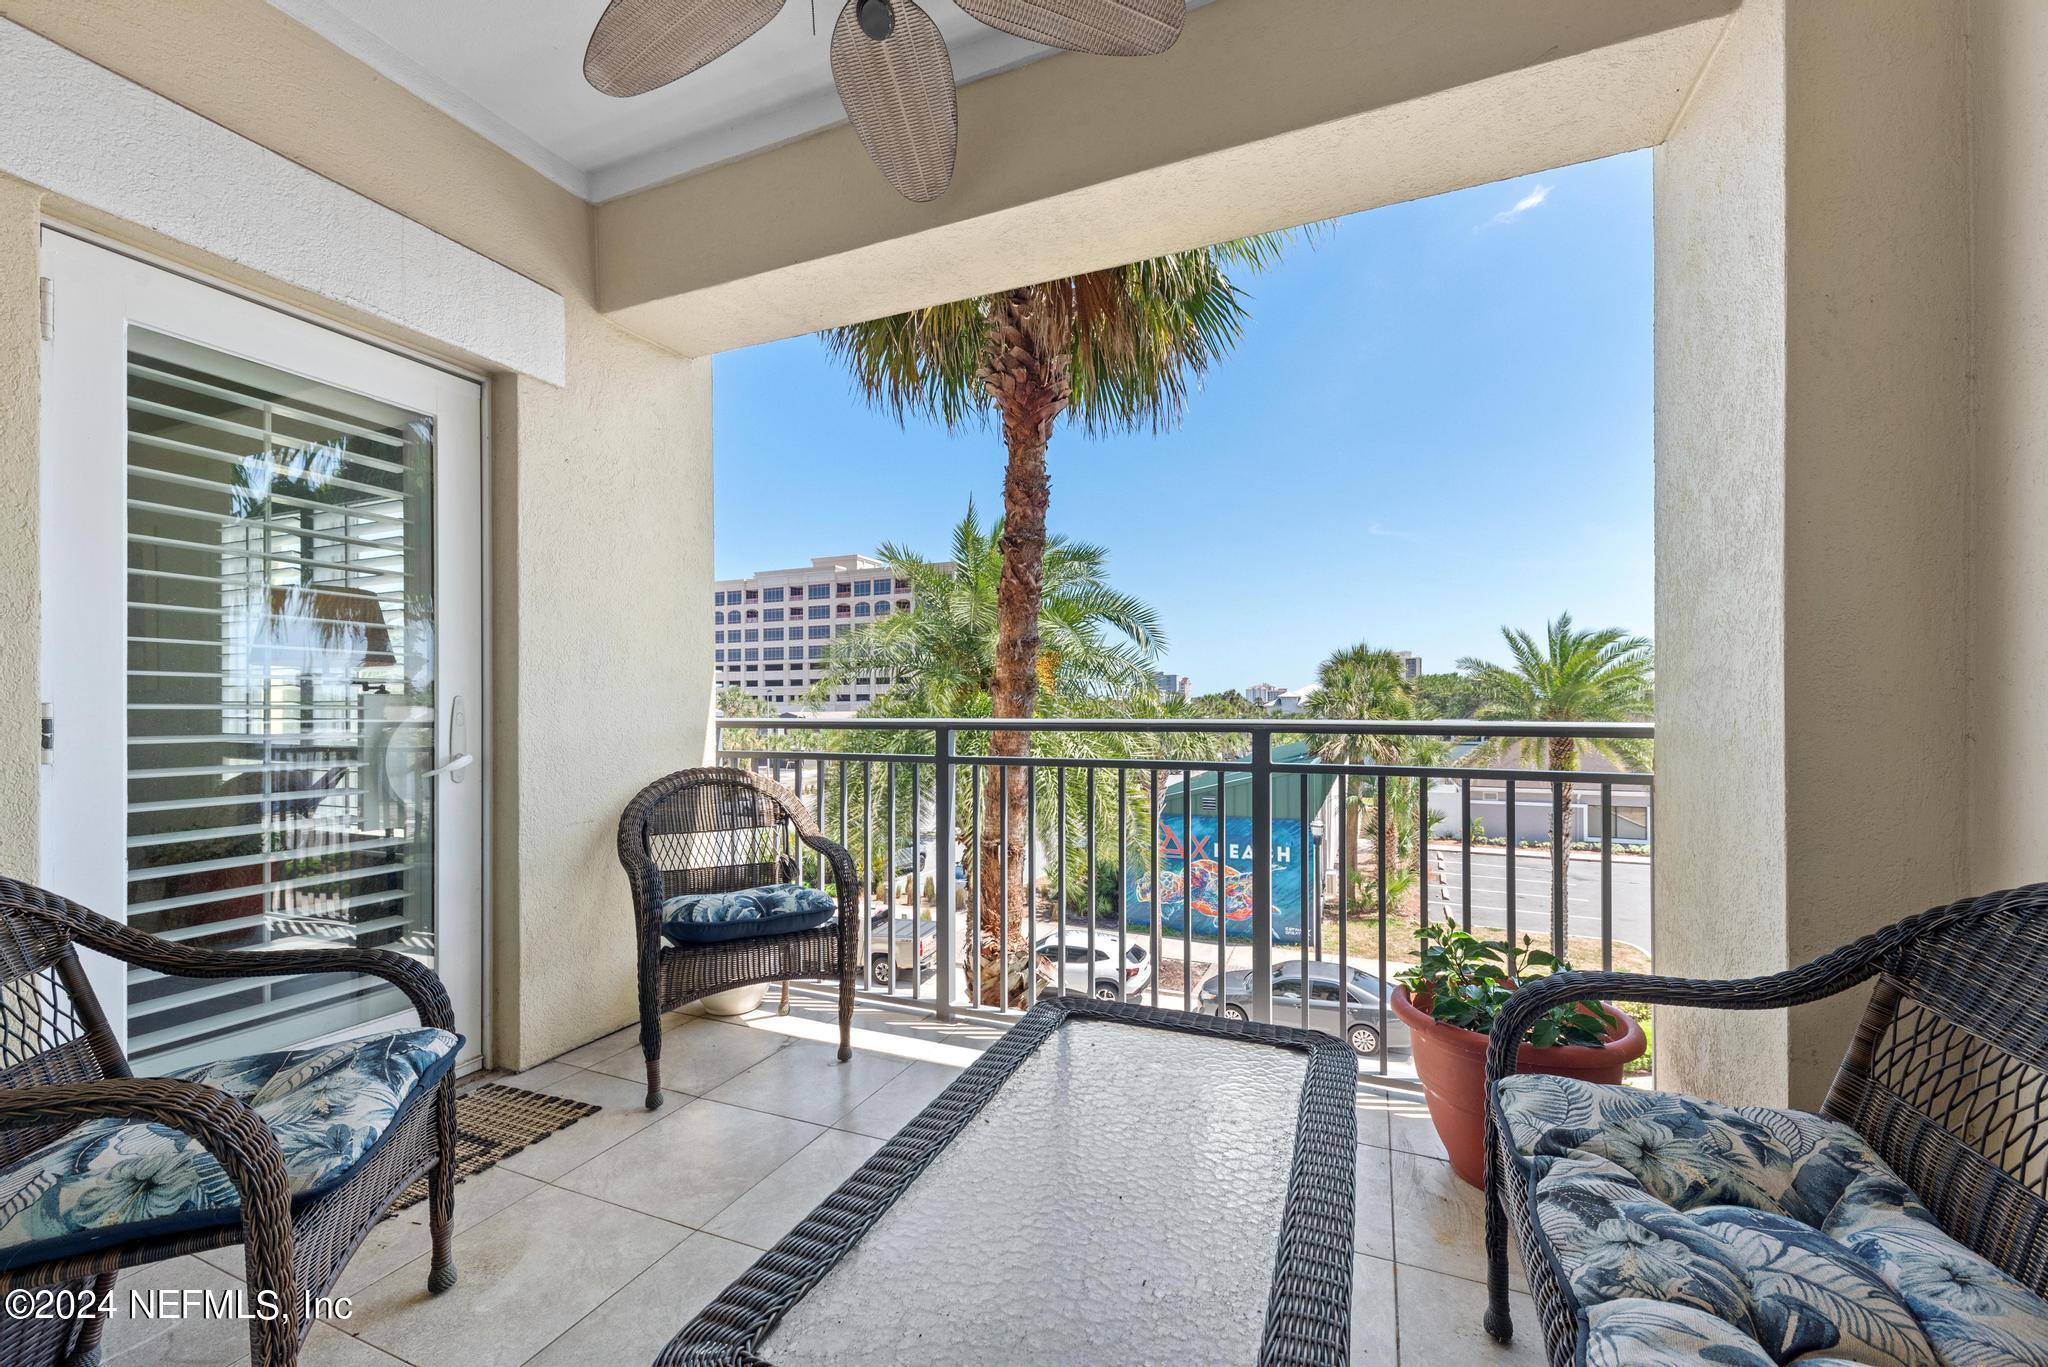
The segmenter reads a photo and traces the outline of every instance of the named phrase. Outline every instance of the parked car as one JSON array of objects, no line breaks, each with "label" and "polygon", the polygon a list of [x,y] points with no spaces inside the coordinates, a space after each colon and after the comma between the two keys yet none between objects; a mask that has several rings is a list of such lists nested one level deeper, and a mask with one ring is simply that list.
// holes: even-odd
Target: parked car
[{"label": "parked car", "polygon": [[[1308,965],[1309,1027],[1340,1036],[1361,1057],[1377,1056],[1388,1041],[1398,1051],[1410,1048],[1409,1029],[1389,1012],[1385,1021],[1389,1041],[1382,1040],[1380,1025],[1383,986],[1376,976],[1353,966],[1346,975],[1339,963],[1312,960]],[[1302,965],[1298,959],[1274,965],[1272,972],[1272,1021],[1282,1025],[1298,1025],[1301,1019]],[[1248,1020],[1252,988],[1252,971],[1244,968],[1224,974],[1228,991],[1219,1013],[1228,1019]],[[1218,979],[1212,975],[1199,989],[1201,1009],[1216,1013],[1219,1004]]]},{"label": "parked car", "polygon": [[1036,956],[1054,965],[1061,991],[1085,993],[1103,1001],[1135,998],[1151,980],[1152,966],[1148,949],[1142,944],[1129,939],[1120,954],[1117,934],[1069,928],[1064,935],[1064,952],[1059,932],[1043,935],[1035,947]]},{"label": "parked car", "polygon": [[890,927],[891,915],[886,910],[871,917],[869,970],[871,984],[878,989],[892,986],[898,973],[910,973],[920,980],[935,967],[937,955],[936,921],[929,919],[916,919],[907,910],[893,916],[893,936]]}]

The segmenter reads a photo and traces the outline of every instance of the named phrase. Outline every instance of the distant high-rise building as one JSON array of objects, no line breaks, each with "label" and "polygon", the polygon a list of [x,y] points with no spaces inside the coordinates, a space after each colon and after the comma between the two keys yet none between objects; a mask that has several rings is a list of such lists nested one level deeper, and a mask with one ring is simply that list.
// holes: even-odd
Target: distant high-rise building
[{"label": "distant high-rise building", "polygon": [[1413,680],[1419,678],[1423,672],[1421,657],[1415,654],[1403,651],[1398,653],[1406,678]]},{"label": "distant high-rise building", "polygon": [[1155,672],[1152,677],[1155,685],[1162,698],[1187,700],[1191,694],[1191,681],[1189,677],[1169,672]]},{"label": "distant high-rise building", "polygon": [[[909,579],[897,578],[883,562],[861,555],[815,557],[807,567],[764,571],[743,579],[717,581],[713,589],[715,687],[737,687],[750,697],[769,703],[792,704],[803,702],[810,687],[822,679],[828,643],[878,619],[913,610],[916,601]],[[884,694],[895,680],[887,672],[844,680],[825,705],[834,710],[853,710]]]},{"label": "distant high-rise building", "polygon": [[1273,706],[1281,697],[1291,691],[1285,687],[1269,683],[1256,683],[1244,689],[1244,696],[1250,701],[1258,706],[1267,707]]}]

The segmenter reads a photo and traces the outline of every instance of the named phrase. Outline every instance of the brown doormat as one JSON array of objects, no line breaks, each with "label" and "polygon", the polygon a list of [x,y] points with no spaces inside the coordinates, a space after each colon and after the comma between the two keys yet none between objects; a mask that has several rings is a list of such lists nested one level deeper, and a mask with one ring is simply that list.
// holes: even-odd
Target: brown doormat
[{"label": "brown doormat", "polygon": [[[497,1164],[504,1159],[602,1109],[597,1105],[493,1083],[479,1085],[458,1096],[456,1103],[456,1179],[458,1183]],[[428,1182],[424,1177],[411,1185],[392,1205],[387,1213],[396,1213],[428,1197]]]}]

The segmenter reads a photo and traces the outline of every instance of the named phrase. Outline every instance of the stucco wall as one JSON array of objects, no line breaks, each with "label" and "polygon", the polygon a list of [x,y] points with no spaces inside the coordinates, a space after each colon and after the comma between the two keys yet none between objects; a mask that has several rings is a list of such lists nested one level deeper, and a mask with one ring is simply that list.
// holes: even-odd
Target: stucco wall
[{"label": "stucco wall", "polygon": [[[1784,282],[1782,0],[1750,0],[1734,17],[1683,118],[1656,154],[1654,177],[1656,412],[1655,489],[1659,712],[1654,954],[1662,972],[1723,978],[1771,972],[1786,966],[1784,707]],[[1782,1015],[1660,1012],[1657,1064],[1663,1081],[1731,1100],[1769,1102],[1786,1095],[1786,1026]]]},{"label": "stucco wall", "polygon": [[[1798,0],[1788,11],[1787,223],[1788,227],[1786,537],[1788,957],[1799,963],[1909,913],[1968,893],[1966,697],[1971,433],[1969,415],[1970,229],[1964,0]],[[1845,1049],[1861,1003],[1843,998],[1792,1013],[1791,1097],[1817,1106]]]},{"label": "stucco wall", "polygon": [[[589,206],[257,0],[183,0],[176,6],[138,6],[114,0],[0,0],[0,14],[561,293],[568,302],[568,385],[560,389],[525,377],[493,376],[493,738],[493,1061],[513,1067],[536,1061],[622,1025],[635,1013],[624,879],[608,862],[616,813],[644,779],[702,759],[709,704],[709,628],[700,609],[710,581],[710,363],[680,359],[609,324],[594,311]],[[35,391],[12,383],[23,347],[9,337],[24,288],[33,314],[35,251],[14,251],[23,219],[15,200],[0,194],[0,403]],[[35,618],[17,613],[14,595],[34,596],[34,551],[0,548],[0,704],[13,713],[14,661],[27,659],[33,711]],[[10,419],[0,431],[0,508],[10,526],[36,504],[15,466],[34,472],[34,437]],[[0,785],[0,849],[33,840],[33,807],[16,797],[11,765]],[[90,225],[253,283],[229,264],[188,253],[146,230],[88,215]]]},{"label": "stucco wall", "polygon": [[0,875],[32,876],[37,861],[39,756],[36,728],[28,723],[37,714],[39,664],[34,644],[39,638],[39,503],[38,392],[40,359],[38,277],[40,193],[23,183],[0,176],[0,716],[11,720],[0,728]]},{"label": "stucco wall", "polygon": [[1980,0],[1971,6],[1972,168],[1974,218],[1975,474],[1970,712],[1971,883],[1984,890],[2048,878],[2048,774],[2039,762],[2048,749],[2048,518],[2048,255],[2048,107],[2041,99],[2042,54],[2048,53],[2048,8],[2025,0]]},{"label": "stucco wall", "polygon": [[[1953,0],[1753,0],[1742,9],[1658,165],[1658,626],[1660,635],[1658,966],[1685,975],[1735,976],[1793,965],[1967,888],[1965,670],[1969,605],[1969,210],[1963,6]],[[1685,1016],[1660,1033],[1660,1069],[1673,1084],[1732,1098],[1816,1105],[1846,1045],[1858,1003],[1845,999],[1792,1014]]]}]

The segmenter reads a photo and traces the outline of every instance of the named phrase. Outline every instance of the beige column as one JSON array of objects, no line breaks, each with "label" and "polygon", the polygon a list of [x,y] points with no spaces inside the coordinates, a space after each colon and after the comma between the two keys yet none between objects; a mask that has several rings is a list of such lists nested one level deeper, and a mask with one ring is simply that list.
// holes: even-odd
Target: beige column
[{"label": "beige column", "polygon": [[[1970,213],[1964,7],[1959,0],[1749,0],[1657,159],[1657,627],[1660,640],[1656,956],[1663,972],[1732,978],[1783,969],[1968,888],[1966,716],[1970,529]],[[1666,1012],[1656,1036],[1662,1083],[1734,1100],[1816,1105],[1847,1042],[1857,1003],[1841,1002],[1781,1014]]]},{"label": "beige column", "polygon": [[11,648],[0,649],[0,813],[0,875],[31,879],[37,866],[39,737],[37,726],[39,660],[32,644],[39,640],[39,366],[40,362],[39,255],[40,191],[0,175],[0,641]]}]

